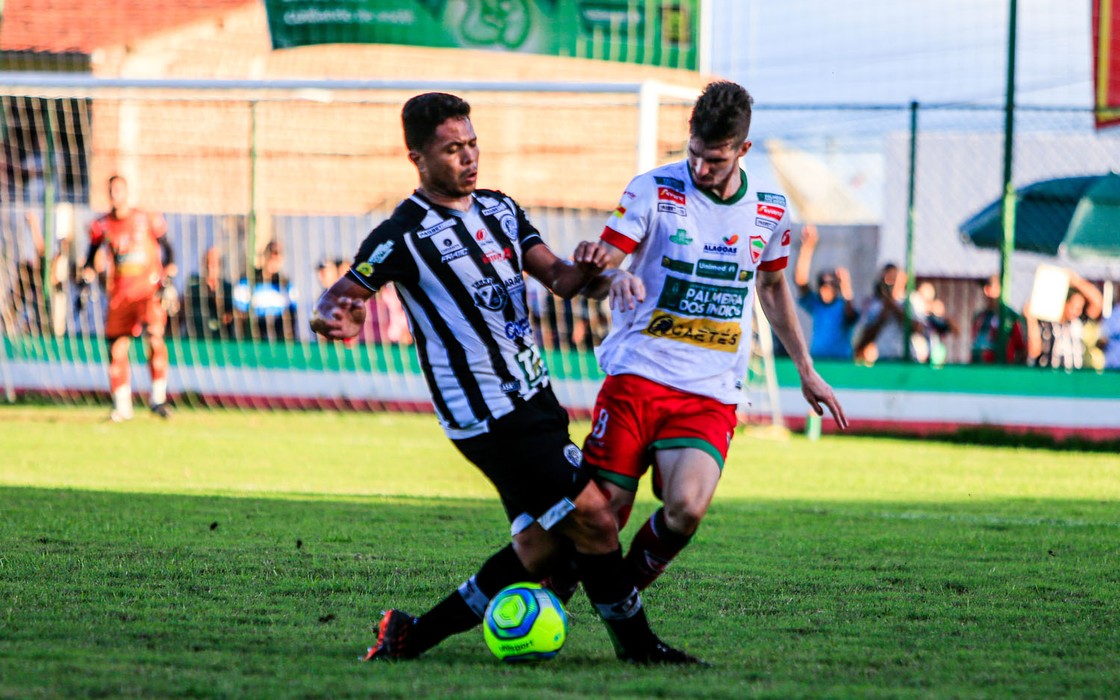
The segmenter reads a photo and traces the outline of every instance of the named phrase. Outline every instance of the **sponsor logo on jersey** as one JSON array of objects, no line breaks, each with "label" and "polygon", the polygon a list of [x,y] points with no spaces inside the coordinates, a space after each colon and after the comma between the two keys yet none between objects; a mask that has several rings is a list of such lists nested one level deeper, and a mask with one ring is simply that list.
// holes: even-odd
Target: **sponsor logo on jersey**
[{"label": "sponsor logo on jersey", "polygon": [[784,213],[784,209],[780,207],[759,203],[757,206],[757,213],[762,216],[777,220],[781,219]]},{"label": "sponsor logo on jersey", "polygon": [[684,274],[692,274],[694,269],[692,263],[673,259],[667,256],[663,256],[661,263],[663,267],[672,271]]},{"label": "sponsor logo on jersey", "polygon": [[634,199],[638,196],[636,194],[628,190],[623,192],[623,197],[630,199]]},{"label": "sponsor logo on jersey", "polygon": [[686,196],[682,193],[666,187],[658,187],[658,200],[672,202],[683,207],[686,205]]},{"label": "sponsor logo on jersey", "polygon": [[503,280],[503,284],[508,292],[515,293],[522,291],[525,286],[524,278],[519,275]]},{"label": "sponsor logo on jersey", "polygon": [[508,208],[503,202],[498,204],[484,209],[480,212],[484,216],[489,216],[498,213],[510,213]]},{"label": "sponsor logo on jersey", "polygon": [[738,248],[737,246],[704,244],[704,253],[718,255],[738,255]]},{"label": "sponsor logo on jersey", "polygon": [[679,191],[683,191],[685,189],[685,185],[682,180],[675,178],[660,176],[655,176],[655,182],[660,185],[672,188]]},{"label": "sponsor logo on jersey", "polygon": [[755,222],[756,225],[761,226],[768,229],[772,231],[776,230],[778,222],[767,218],[760,217],[756,217]]},{"label": "sponsor logo on jersey", "polygon": [[682,318],[657,309],[652,315],[650,322],[643,333],[658,338],[664,338],[712,350],[727,352],[736,352],[742,334],[740,324],[735,321],[718,321],[702,318]]},{"label": "sponsor logo on jersey", "polygon": [[781,245],[786,246],[790,244],[791,240],[791,232],[788,228],[783,234],[781,240]]},{"label": "sponsor logo on jersey", "polygon": [[511,340],[525,337],[532,334],[532,330],[529,319],[525,318],[514,321],[507,322],[504,329],[506,337]]},{"label": "sponsor logo on jersey", "polygon": [[469,252],[463,245],[458,236],[453,233],[436,235],[433,240],[437,248],[442,255],[441,262],[446,263],[464,256]]},{"label": "sponsor logo on jersey", "polygon": [[749,249],[752,262],[757,263],[759,262],[766,245],[766,240],[762,236],[752,235],[749,241]]},{"label": "sponsor logo on jersey", "polygon": [[687,214],[685,207],[669,202],[662,201],[658,203],[658,212],[670,213],[686,218]]},{"label": "sponsor logo on jersey", "polygon": [[503,284],[491,278],[487,277],[476,282],[472,285],[474,290],[472,297],[476,306],[493,311],[500,311],[507,303],[509,296]]},{"label": "sponsor logo on jersey", "polygon": [[521,380],[513,380],[511,381],[505,382],[500,385],[500,390],[504,393],[516,393],[520,391],[521,385]]},{"label": "sponsor logo on jersey", "polygon": [[747,282],[751,280],[754,276],[754,272],[750,270],[740,270],[738,278],[740,282]]},{"label": "sponsor logo on jersey", "polygon": [[482,261],[484,264],[488,264],[503,260],[508,260],[513,258],[512,248],[506,247],[499,251],[495,251],[486,253],[482,256]]},{"label": "sponsor logo on jersey", "polygon": [[730,281],[735,279],[738,272],[738,264],[734,262],[701,259],[697,262],[696,269],[697,276],[706,278],[726,280]]},{"label": "sponsor logo on jersey", "polygon": [[454,226],[456,221],[452,219],[447,219],[434,226],[423,230],[416,234],[417,238],[424,239],[428,238]]},{"label": "sponsor logo on jersey", "polygon": [[390,255],[394,247],[394,243],[391,239],[378,245],[367,259],[368,262],[374,265],[384,262]]},{"label": "sponsor logo on jersey", "polygon": [[485,229],[479,229],[475,234],[476,240],[480,242],[486,240],[486,233]]},{"label": "sponsor logo on jersey", "polygon": [[669,238],[670,242],[680,245],[689,245],[694,241],[688,234],[686,230],[682,228],[678,228]]},{"label": "sponsor logo on jersey", "polygon": [[739,240],[739,236],[736,234],[732,235],[723,237],[723,241],[726,245],[731,246],[735,245]]},{"label": "sponsor logo on jersey", "polygon": [[782,195],[770,193],[760,192],[758,194],[758,200],[765,203],[779,205],[777,206],[786,207],[786,198]]},{"label": "sponsor logo on jersey", "polygon": [[699,316],[722,320],[742,318],[749,291],[748,288],[729,287],[696,282],[671,276],[667,278],[657,303],[658,309],[693,316]]},{"label": "sponsor logo on jersey", "polygon": [[356,265],[355,271],[359,274],[367,277],[371,275],[374,271],[374,267],[368,262],[363,262]]}]

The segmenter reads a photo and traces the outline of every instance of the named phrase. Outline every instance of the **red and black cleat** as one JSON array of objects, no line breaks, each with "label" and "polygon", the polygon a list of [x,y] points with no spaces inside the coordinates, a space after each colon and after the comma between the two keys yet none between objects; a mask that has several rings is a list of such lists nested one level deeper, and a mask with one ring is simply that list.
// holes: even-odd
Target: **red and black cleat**
[{"label": "red and black cleat", "polygon": [[380,660],[395,660],[416,658],[417,654],[407,651],[407,638],[410,630],[415,622],[415,618],[408,614],[397,610],[387,610],[383,615],[378,625],[378,637],[375,646],[369,648],[367,652],[361,659],[365,661]]}]

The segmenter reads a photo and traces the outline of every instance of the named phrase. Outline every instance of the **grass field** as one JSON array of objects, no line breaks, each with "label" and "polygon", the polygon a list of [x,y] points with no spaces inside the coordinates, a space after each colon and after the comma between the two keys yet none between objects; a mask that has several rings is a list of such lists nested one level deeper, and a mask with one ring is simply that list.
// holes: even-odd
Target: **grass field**
[{"label": "grass field", "polygon": [[[712,662],[709,670],[635,669],[615,662],[605,633],[582,596],[573,601],[570,641],[556,661],[533,667],[506,667],[489,657],[478,631],[459,636],[414,663],[360,664],[356,658],[371,642],[370,623],[384,606],[419,612],[446,594],[506,539],[507,525],[489,486],[449,445],[430,416],[182,411],[168,424],[144,415],[126,426],[104,423],[102,408],[0,407],[0,697],[642,697],[705,698],[738,697],[1115,697],[1120,690],[1120,460],[1116,455],[988,448],[864,438],[775,441],[737,436],[714,507],[691,547],[645,597],[652,621],[663,636]],[[644,484],[637,514],[654,507]]]}]

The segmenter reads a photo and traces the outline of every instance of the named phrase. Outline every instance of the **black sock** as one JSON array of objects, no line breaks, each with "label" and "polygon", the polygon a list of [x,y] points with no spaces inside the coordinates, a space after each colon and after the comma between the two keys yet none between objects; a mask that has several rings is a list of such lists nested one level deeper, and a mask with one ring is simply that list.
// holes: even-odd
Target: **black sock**
[{"label": "black sock", "polygon": [[514,583],[533,580],[510,544],[486,561],[479,571],[443,600],[416,620],[408,635],[408,649],[410,653],[419,654],[435,646],[452,635],[467,631],[478,625],[490,599],[503,588]]},{"label": "black sock", "polygon": [[650,648],[658,641],[648,623],[639,593],[633,583],[630,571],[625,565],[621,555],[621,548],[607,554],[576,554],[576,560],[585,592],[601,618],[607,626],[618,653],[631,653]]}]

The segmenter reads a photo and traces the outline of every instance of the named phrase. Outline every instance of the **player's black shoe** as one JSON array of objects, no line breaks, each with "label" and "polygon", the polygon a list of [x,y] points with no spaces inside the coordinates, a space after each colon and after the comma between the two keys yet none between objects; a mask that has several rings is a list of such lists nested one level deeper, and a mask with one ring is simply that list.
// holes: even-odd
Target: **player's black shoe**
[{"label": "player's black shoe", "polygon": [[414,658],[418,655],[408,652],[406,644],[408,634],[415,621],[411,615],[397,610],[387,610],[383,615],[378,626],[378,637],[375,646],[369,648],[366,654],[362,657],[362,661],[409,659]]},{"label": "player's black shoe", "polygon": [[640,651],[623,651],[618,654],[619,659],[625,662],[641,665],[686,665],[709,666],[706,662],[685,652],[673,648],[658,639],[652,646]]},{"label": "player's black shoe", "polygon": [[165,420],[170,418],[172,413],[169,405],[166,402],[157,404],[151,406],[151,412],[155,415]]}]

